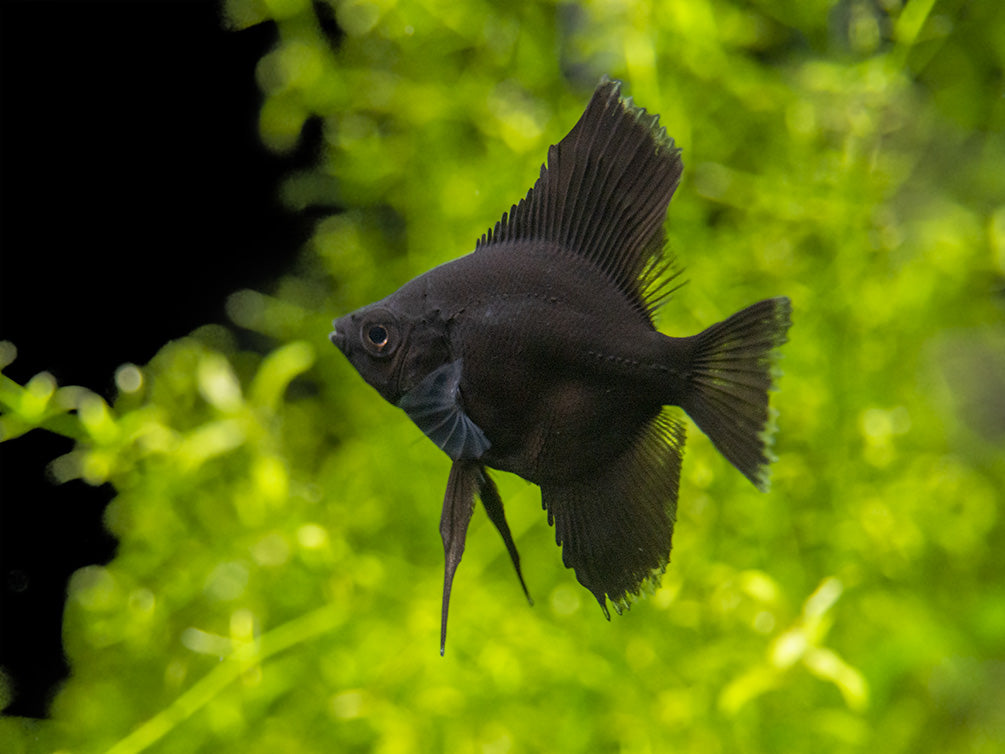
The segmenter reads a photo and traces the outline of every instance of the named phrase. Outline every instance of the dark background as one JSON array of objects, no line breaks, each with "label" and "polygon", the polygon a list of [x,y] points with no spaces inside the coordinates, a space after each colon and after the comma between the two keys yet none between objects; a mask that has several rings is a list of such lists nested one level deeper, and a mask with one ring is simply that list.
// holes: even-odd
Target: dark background
[{"label": "dark background", "polygon": [[[50,371],[61,384],[80,384],[111,398],[115,368],[125,362],[146,363],[164,343],[208,322],[223,322],[226,294],[244,287],[263,288],[292,264],[309,232],[308,222],[282,209],[275,198],[282,175],[313,160],[318,146],[307,141],[294,155],[277,156],[264,149],[256,133],[260,96],[255,79],[255,63],[276,43],[276,29],[270,25],[228,32],[216,3],[2,3],[0,8],[0,338],[16,344],[19,358],[4,372],[22,384],[38,371]],[[3,714],[42,717],[58,683],[69,671],[61,649],[62,612],[68,575],[83,565],[110,561],[117,546],[100,519],[113,490],[75,482],[57,487],[46,478],[46,464],[72,447],[71,442],[37,431],[0,445],[0,663],[14,684],[15,699]]]}]

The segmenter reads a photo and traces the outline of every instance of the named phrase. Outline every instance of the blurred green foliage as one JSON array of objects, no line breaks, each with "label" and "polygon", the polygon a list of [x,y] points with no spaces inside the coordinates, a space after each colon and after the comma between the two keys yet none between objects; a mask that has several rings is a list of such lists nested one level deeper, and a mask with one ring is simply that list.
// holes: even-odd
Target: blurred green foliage
[{"label": "blurred green foliage", "polygon": [[[40,427],[77,438],[77,450],[51,464],[54,476],[115,485],[106,523],[122,543],[112,563],[80,569],[69,586],[64,635],[73,673],[44,722],[1,721],[5,751],[218,752],[330,751],[631,752],[990,752],[1005,749],[1005,407],[1005,324],[1000,286],[1005,269],[1005,4],[959,0],[497,2],[493,0],[229,0],[225,13],[235,28],[274,20],[281,41],[259,64],[262,139],[276,150],[294,147],[308,118],[322,118],[326,150],[314,169],[289,177],[281,190],[291,208],[343,206],[318,224],[299,268],[266,292],[239,291],[227,305],[235,325],[267,337],[267,355],[240,351],[228,329],[211,325],[166,346],[148,366],[122,366],[113,407],[83,388],[59,387],[44,373],[22,386],[0,376],[3,439]],[[757,299],[785,293],[794,300],[794,325],[785,353],[773,491],[757,494],[693,428],[685,462],[674,556],[661,589],[610,624],[563,566],[533,486],[497,474],[536,607],[528,609],[494,529],[477,513],[455,586],[447,656],[437,653],[442,558],[437,523],[449,461],[398,411],[382,402],[326,340],[330,318],[385,295],[413,276],[462,253],[531,186],[549,145],[567,133],[605,71],[660,118],[684,150],[687,172],[670,210],[669,237],[691,280],[662,313],[665,331],[689,335]]]}]

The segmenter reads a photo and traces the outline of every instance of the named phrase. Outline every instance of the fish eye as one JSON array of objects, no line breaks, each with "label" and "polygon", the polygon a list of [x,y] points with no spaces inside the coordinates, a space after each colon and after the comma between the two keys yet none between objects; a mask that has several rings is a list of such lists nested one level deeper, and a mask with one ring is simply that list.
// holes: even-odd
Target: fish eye
[{"label": "fish eye", "polygon": [[366,334],[367,338],[372,345],[378,348],[383,348],[387,344],[389,337],[387,329],[380,325],[372,325],[367,329]]},{"label": "fish eye", "polygon": [[372,356],[380,358],[389,356],[398,348],[400,339],[396,322],[392,314],[385,311],[377,311],[368,316],[360,323],[359,338],[364,349]]}]

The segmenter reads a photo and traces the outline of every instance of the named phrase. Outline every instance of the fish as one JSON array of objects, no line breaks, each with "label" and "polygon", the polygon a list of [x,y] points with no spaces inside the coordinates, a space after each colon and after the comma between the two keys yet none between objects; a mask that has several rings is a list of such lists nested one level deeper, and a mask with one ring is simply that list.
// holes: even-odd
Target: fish
[{"label": "fish", "polygon": [[334,320],[330,340],[383,399],[399,408],[452,460],[439,524],[445,559],[439,652],[445,652],[449,602],[477,496],[503,541],[526,598],[532,604],[500,495],[488,469],[513,473],[537,485],[565,565],[594,596],[609,621],[608,602],[619,615],[642,593],[656,588],[669,563],[686,431],[680,408],[712,442],[715,448],[759,490],[767,491],[775,411],[769,404],[779,346],[787,341],[792,305],[785,295],[762,300],[695,335],[675,337],[657,331],[656,312],[677,288],[680,271],[666,244],[664,226],[670,201],[684,173],[681,152],[655,115],[621,95],[621,82],[604,76],[575,126],[549,152],[534,187],[477,241],[473,251],[423,273],[383,299]]}]

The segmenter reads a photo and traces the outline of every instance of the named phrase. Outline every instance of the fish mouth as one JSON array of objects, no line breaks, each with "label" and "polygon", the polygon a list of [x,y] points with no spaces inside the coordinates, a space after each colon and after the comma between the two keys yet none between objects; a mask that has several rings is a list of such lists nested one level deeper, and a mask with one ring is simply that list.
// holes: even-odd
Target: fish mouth
[{"label": "fish mouth", "polygon": [[348,346],[344,324],[340,327],[341,320],[335,320],[331,323],[334,329],[328,336],[330,341],[341,351],[348,356]]}]

